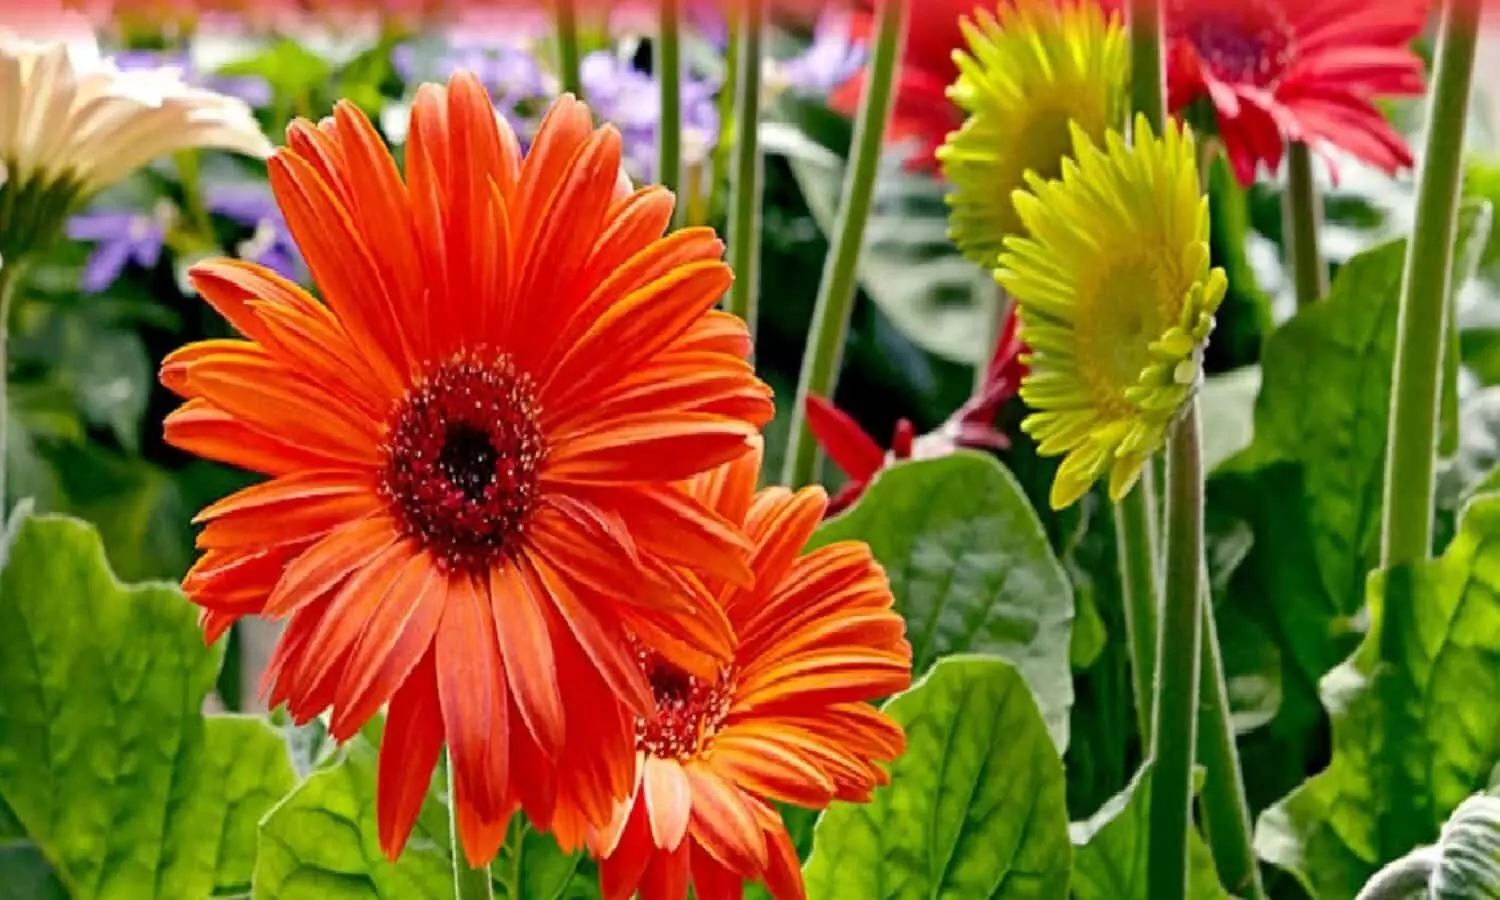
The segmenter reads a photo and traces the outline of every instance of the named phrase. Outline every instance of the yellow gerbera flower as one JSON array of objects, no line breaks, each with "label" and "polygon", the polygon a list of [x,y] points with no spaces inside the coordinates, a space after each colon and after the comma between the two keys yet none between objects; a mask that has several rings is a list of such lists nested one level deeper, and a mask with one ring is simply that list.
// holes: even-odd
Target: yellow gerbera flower
[{"label": "yellow gerbera flower", "polygon": [[1195,143],[1190,132],[1173,122],[1160,137],[1138,116],[1133,147],[1111,130],[1101,150],[1079,125],[1072,128],[1073,158],[1063,163],[1060,181],[1029,176],[1030,191],[1016,191],[1013,204],[1028,236],[1006,238],[995,277],[1017,300],[1023,336],[1032,353],[1020,394],[1034,412],[1021,424],[1045,456],[1065,454],[1051,490],[1051,504],[1059,510],[1073,503],[1108,472],[1110,496],[1118,501],[1130,490],[1148,459],[1163,445],[1169,427],[1201,380],[1202,353],[1227,286],[1223,270],[1209,267],[1208,204],[1199,187]]},{"label": "yellow gerbera flower", "polygon": [[1125,28],[1116,13],[1105,13],[1095,0],[1015,0],[1001,4],[995,13],[976,9],[977,22],[966,17],[960,23],[969,51],[956,50],[953,57],[961,73],[947,94],[968,116],[936,153],[944,174],[955,190],[949,195],[950,235],[964,255],[985,268],[993,267],[1005,237],[1022,233],[1023,226],[1012,205],[1011,194],[1024,186],[1027,172],[1055,179],[1070,149],[1070,128],[1075,125],[1096,140],[1125,121],[1129,70]]}]

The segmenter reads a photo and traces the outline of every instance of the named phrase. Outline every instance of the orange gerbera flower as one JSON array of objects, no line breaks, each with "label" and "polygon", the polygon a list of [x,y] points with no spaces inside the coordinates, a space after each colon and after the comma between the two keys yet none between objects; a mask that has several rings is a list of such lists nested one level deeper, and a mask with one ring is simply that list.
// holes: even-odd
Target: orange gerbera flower
[{"label": "orange gerbera flower", "polygon": [[461,839],[472,864],[491,859],[517,806],[540,828],[604,821],[630,788],[631,719],[656,708],[648,680],[634,663],[627,633],[693,673],[715,674],[732,650],[732,631],[701,583],[682,568],[738,583],[750,580],[745,538],[678,483],[745,453],[772,412],[769,390],[746,363],[750,342],[743,321],[712,309],[731,280],[719,240],[707,229],[683,229],[663,239],[674,199],[661,187],[616,195],[621,138],[569,95],[554,103],[526,156],[472,74],[418,91],[411,116],[405,180],[367,119],[347,103],[319,125],[297,121],[269,165],[272,188],[325,301],[254,264],[220,259],[193,268],[193,284],[248,340],[211,340],[184,347],[163,363],[162,382],[188,400],[165,423],[172,445],[271,477],[202,511],[201,558],[183,582],[211,640],[246,613],[289,620],[265,677],[271,700],[302,721],[331,709],[331,734],[344,741],[388,703],[378,797],[381,844],[393,858],[404,845],[444,741],[448,744]]},{"label": "orange gerbera flower", "polygon": [[648,675],[655,696],[656,720],[637,724],[637,787],[609,825],[588,842],[600,861],[605,900],[639,894],[642,900],[683,900],[691,881],[700,900],[740,898],[744,880],[763,881],[778,900],[805,896],[797,855],[773,800],[819,809],[835,799],[862,802],[889,777],[874,762],[892,760],[905,750],[901,727],[866,702],[910,686],[911,652],[884,573],[863,542],[837,542],[801,556],[802,548],[823,517],[829,499],[821,487],[755,490],[761,455],[758,450],[690,483],[689,494],[743,528],[754,547],[754,584],[721,590],[722,605],[739,638],[733,660],[713,677],[703,679],[648,648],[638,652],[639,669]]}]

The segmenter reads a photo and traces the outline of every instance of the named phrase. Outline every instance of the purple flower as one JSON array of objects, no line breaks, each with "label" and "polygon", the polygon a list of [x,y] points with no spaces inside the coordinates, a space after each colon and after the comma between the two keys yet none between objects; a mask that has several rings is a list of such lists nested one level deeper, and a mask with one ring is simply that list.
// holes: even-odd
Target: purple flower
[{"label": "purple flower", "polygon": [[533,119],[534,107],[557,90],[556,78],[542,66],[532,52],[528,34],[497,34],[482,31],[475,33],[458,33],[451,37],[445,52],[423,60],[416,45],[403,43],[392,50],[391,62],[398,75],[406,83],[434,80],[445,80],[457,70],[472,71],[487,88],[497,111],[507,119],[524,143],[528,140],[538,123]]},{"label": "purple flower", "polygon": [[[637,183],[655,181],[657,141],[660,119],[660,94],[656,79],[613,51],[596,51],[581,61],[580,75],[584,92],[590,105],[601,118],[615,125],[622,135],[625,168]],[[719,119],[716,98],[718,85],[687,76],[681,86],[683,162],[689,166],[701,164],[715,146],[719,132]]]},{"label": "purple flower", "polygon": [[175,209],[168,201],[161,201],[150,214],[127,210],[104,210],[76,215],[67,221],[66,232],[70,240],[95,243],[94,249],[87,261],[81,287],[86,293],[95,294],[104,292],[119,278],[128,264],[132,262],[142,269],[152,270],[159,261],[166,233],[175,218]]},{"label": "purple flower", "polygon": [[210,211],[253,231],[250,236],[238,242],[233,249],[238,257],[264,266],[291,280],[301,280],[304,267],[299,253],[281,212],[269,192],[253,186],[220,186],[207,190],[204,203]]},{"label": "purple flower", "polygon": [[274,94],[270,84],[259,76],[223,76],[197,71],[186,54],[141,50],[119,52],[112,57],[120,70],[172,68],[181,72],[185,81],[191,84],[242,100],[253,107],[262,108],[270,104]]},{"label": "purple flower", "polygon": [[867,47],[851,39],[848,12],[832,11],[819,16],[810,45],[802,53],[788,60],[772,63],[770,79],[772,83],[806,93],[826,94],[843,84],[864,66],[867,58]]}]

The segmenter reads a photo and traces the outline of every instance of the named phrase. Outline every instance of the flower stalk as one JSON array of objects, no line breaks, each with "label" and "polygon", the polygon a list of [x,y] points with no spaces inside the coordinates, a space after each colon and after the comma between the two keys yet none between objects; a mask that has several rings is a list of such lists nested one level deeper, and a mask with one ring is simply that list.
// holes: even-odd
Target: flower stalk
[{"label": "flower stalk", "polygon": [[892,107],[894,82],[904,42],[909,0],[882,0],[870,68],[855,124],[852,156],[846,172],[836,233],[823,269],[798,383],[783,480],[791,487],[800,487],[815,481],[820,451],[806,421],[805,411],[808,395],[832,396],[846,338],[857,285],[857,265],[871,208],[884,135]]},{"label": "flower stalk", "polygon": [[[660,0],[660,12],[655,61],[660,93],[660,116],[658,132],[657,180],[662,185],[678,195],[682,177],[681,44],[680,0]],[[673,221],[680,222],[685,212],[685,203],[678,202]]]},{"label": "flower stalk", "polygon": [[1315,303],[1326,294],[1328,285],[1327,270],[1321,250],[1319,238],[1323,222],[1323,207],[1313,176],[1311,151],[1306,143],[1292,141],[1287,150],[1288,185],[1284,200],[1284,233],[1289,266],[1292,271],[1297,307],[1301,308]]},{"label": "flower stalk", "polygon": [[578,29],[576,0],[557,0],[556,17],[559,71],[559,78],[563,92],[571,93],[580,99],[584,99],[581,80],[581,58]]},{"label": "flower stalk", "polygon": [[764,28],[763,0],[746,0],[741,5],[741,19],[735,41],[737,61],[734,144],[734,186],[730,201],[729,261],[736,275],[729,292],[727,310],[745,320],[754,339],[758,314],[758,299],[763,161],[758,139],[762,85],[762,36]]},{"label": "flower stalk", "polygon": [[493,900],[493,886],[488,866],[470,867],[461,842],[458,820],[458,803],[454,786],[455,770],[451,748],[448,750],[447,771],[449,795],[450,835],[454,883],[454,900]]},{"label": "flower stalk", "polygon": [[1432,550],[1434,518],[1434,463],[1454,238],[1456,230],[1464,134],[1476,52],[1479,5],[1465,0],[1448,0],[1443,5],[1424,154],[1420,168],[1415,226],[1407,247],[1400,297],[1386,460],[1380,564],[1384,568],[1428,559]]},{"label": "flower stalk", "polygon": [[13,300],[22,274],[21,263],[0,259],[0,527],[8,520],[9,506],[7,495],[7,475],[9,463],[8,438],[9,407],[8,402],[8,327]]},{"label": "flower stalk", "polygon": [[1148,466],[1143,470],[1138,484],[1113,509],[1116,544],[1126,630],[1130,652],[1133,695],[1139,733],[1143,746],[1149,746],[1153,717],[1153,695],[1159,599],[1158,580],[1158,538],[1156,524],[1156,481],[1154,467]]},{"label": "flower stalk", "polygon": [[1197,396],[1190,398],[1168,441],[1165,577],[1163,615],[1156,655],[1157,675],[1152,750],[1154,765],[1151,786],[1148,894],[1154,900],[1184,900],[1188,890],[1188,837],[1191,826],[1192,774],[1197,737],[1198,698],[1203,630],[1203,471]]}]

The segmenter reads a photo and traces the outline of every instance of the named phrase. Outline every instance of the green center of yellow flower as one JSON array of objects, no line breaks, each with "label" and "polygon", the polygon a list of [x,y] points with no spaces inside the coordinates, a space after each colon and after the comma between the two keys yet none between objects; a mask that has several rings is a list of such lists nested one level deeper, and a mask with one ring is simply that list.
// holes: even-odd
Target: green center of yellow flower
[{"label": "green center of yellow flower", "polygon": [[1136,384],[1143,370],[1150,364],[1149,345],[1160,337],[1175,319],[1174,309],[1181,295],[1177,281],[1160,261],[1142,253],[1121,258],[1099,268],[1095,278],[1080,282],[1075,319],[1076,354],[1084,380],[1102,408],[1117,415],[1129,416],[1133,409],[1124,396],[1126,390]]}]

